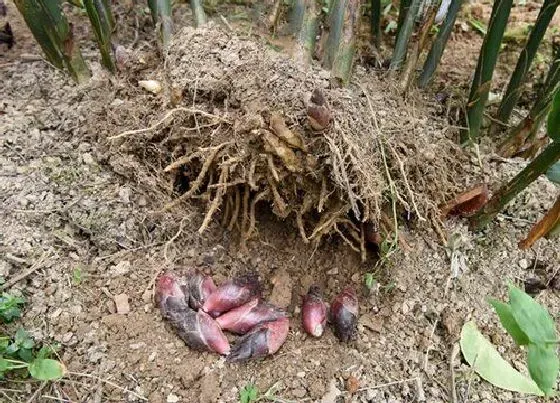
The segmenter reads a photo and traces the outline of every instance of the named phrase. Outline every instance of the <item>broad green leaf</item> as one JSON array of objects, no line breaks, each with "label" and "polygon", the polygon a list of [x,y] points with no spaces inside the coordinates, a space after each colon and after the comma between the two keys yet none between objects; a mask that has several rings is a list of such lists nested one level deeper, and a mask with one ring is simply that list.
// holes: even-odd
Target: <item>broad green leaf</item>
[{"label": "broad green leaf", "polygon": [[7,371],[9,367],[9,362],[7,361],[2,357],[0,357],[0,373],[3,373]]},{"label": "broad green leaf", "polygon": [[554,141],[560,141],[560,87],[556,89],[556,93],[553,100],[551,109],[548,116],[547,127],[547,133],[550,138]]},{"label": "broad green leaf", "polygon": [[63,364],[58,361],[50,359],[37,359],[30,363],[28,368],[31,375],[34,379],[46,381],[59,379],[63,377],[66,370]]},{"label": "broad green leaf", "polygon": [[555,385],[560,365],[556,350],[557,348],[555,344],[542,345],[530,344],[528,348],[528,352],[527,361],[529,372],[532,378],[546,395],[551,395],[552,390]]},{"label": "broad green leaf", "polygon": [[34,360],[33,351],[30,349],[21,349],[18,351],[18,355],[23,361],[27,362],[30,362]]},{"label": "broad green leaf", "polygon": [[560,162],[556,163],[550,167],[546,174],[546,175],[550,181],[556,183],[556,184],[560,184]]},{"label": "broad green leaf", "polygon": [[482,378],[494,385],[503,389],[524,393],[543,395],[543,393],[534,381],[514,369],[509,363],[504,360],[495,348],[478,330],[474,322],[466,322],[462,329],[460,343],[462,352],[465,359],[480,376]]},{"label": "broad green leaf", "polygon": [[521,329],[528,337],[531,343],[540,344],[556,340],[556,331],[554,322],[547,310],[527,294],[518,288],[510,284],[509,291],[510,304],[512,313],[517,323]]},{"label": "broad green leaf", "polygon": [[512,337],[517,345],[525,345],[529,344],[529,340],[527,336],[520,328],[512,314],[510,305],[504,303],[498,300],[494,299],[488,300],[495,310],[499,317],[502,324],[505,329]]},{"label": "broad green leaf", "polygon": [[240,390],[240,403],[250,403],[256,401],[258,397],[258,392],[257,388],[253,385],[249,384]]}]

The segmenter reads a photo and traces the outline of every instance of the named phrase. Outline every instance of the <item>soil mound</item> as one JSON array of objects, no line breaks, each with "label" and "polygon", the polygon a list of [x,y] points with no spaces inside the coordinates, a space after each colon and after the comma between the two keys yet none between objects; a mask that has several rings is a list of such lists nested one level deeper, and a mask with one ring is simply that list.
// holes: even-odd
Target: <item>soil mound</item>
[{"label": "soil mound", "polygon": [[456,179],[469,160],[451,139],[444,121],[436,116],[436,105],[429,105],[415,92],[405,100],[374,72],[357,71],[349,88],[341,88],[331,82],[329,73],[316,66],[300,65],[265,43],[237,35],[213,24],[201,28],[184,28],[174,39],[165,58],[164,75],[171,102],[165,116],[175,118],[162,120],[144,133],[141,142],[136,136],[126,137],[127,148],[140,155],[146,147],[160,149],[155,155],[165,160],[149,162],[172,175],[177,194],[167,208],[171,208],[190,198],[203,199],[208,203],[206,217],[199,231],[203,232],[217,212],[221,211],[222,223],[230,229],[237,227],[242,233],[242,243],[256,235],[255,209],[258,203],[267,203],[279,218],[292,220],[304,242],[319,241],[324,235],[336,233],[355,249],[363,251],[367,232],[383,230],[386,234],[394,231],[397,215],[403,213],[437,222],[437,206],[457,192]]}]

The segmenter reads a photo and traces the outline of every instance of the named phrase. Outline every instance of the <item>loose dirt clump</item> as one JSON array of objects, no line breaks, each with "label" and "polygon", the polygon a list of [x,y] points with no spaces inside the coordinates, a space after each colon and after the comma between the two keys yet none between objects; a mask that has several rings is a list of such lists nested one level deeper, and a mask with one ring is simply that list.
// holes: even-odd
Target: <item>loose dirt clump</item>
[{"label": "loose dirt clump", "polygon": [[124,133],[125,148],[146,156],[146,149],[157,148],[150,165],[165,165],[164,172],[172,174],[179,196],[165,206],[171,208],[188,199],[197,198],[207,201],[206,216],[199,230],[203,232],[220,209],[224,226],[241,230],[241,244],[257,234],[255,212],[258,204],[268,204],[276,216],[293,222],[304,242],[319,241],[324,235],[336,233],[355,250],[364,252],[364,223],[389,222],[387,233],[393,231],[396,211],[405,212],[421,219],[428,218],[438,226],[438,206],[458,190],[456,179],[465,165],[466,155],[450,140],[443,121],[427,117],[430,106],[415,93],[405,102],[392,87],[374,75],[359,70],[352,85],[342,89],[329,80],[329,73],[317,67],[300,65],[251,38],[244,38],[211,24],[201,29],[186,28],[178,34],[168,50],[165,62],[165,81],[174,107],[150,130],[142,130],[142,138]]}]

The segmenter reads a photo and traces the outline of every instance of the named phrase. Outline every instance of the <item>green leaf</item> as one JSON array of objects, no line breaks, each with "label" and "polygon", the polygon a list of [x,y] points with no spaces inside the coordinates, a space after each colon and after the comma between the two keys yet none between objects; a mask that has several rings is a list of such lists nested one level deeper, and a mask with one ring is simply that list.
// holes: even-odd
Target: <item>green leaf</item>
[{"label": "green leaf", "polygon": [[534,381],[514,369],[509,363],[504,360],[495,348],[478,330],[474,322],[466,322],[462,329],[460,343],[462,352],[465,359],[478,374],[484,379],[494,385],[503,389],[524,393],[543,395],[543,393]]},{"label": "green leaf", "polygon": [[509,289],[510,306],[514,317],[521,330],[526,334],[531,342],[537,344],[542,344],[552,340],[556,340],[556,333],[555,324],[552,318],[546,309],[535,301],[533,298],[518,288],[510,284]]},{"label": "green leaf", "polygon": [[560,87],[556,89],[556,93],[553,100],[551,109],[548,116],[547,127],[547,133],[550,138],[554,141],[560,141]]},{"label": "green leaf", "polygon": [[9,368],[9,366],[10,366],[8,361],[2,357],[0,357],[0,373],[2,373],[6,372]]},{"label": "green leaf", "polygon": [[258,390],[253,384],[249,384],[240,390],[240,403],[250,403],[256,401],[258,397]]},{"label": "green leaf", "polygon": [[510,305],[504,303],[498,300],[490,298],[489,302],[493,307],[498,315],[502,324],[505,329],[512,337],[517,345],[525,345],[529,344],[529,340],[527,336],[520,328],[512,314]]},{"label": "green leaf", "polygon": [[31,349],[20,349],[18,352],[18,356],[25,362],[29,362],[33,361],[34,357],[33,352]]},{"label": "green leaf", "polygon": [[50,359],[37,359],[30,363],[29,368],[29,372],[34,379],[46,381],[60,379],[64,376],[66,370],[63,364],[58,361]]},{"label": "green leaf", "polygon": [[19,349],[19,347],[17,343],[11,343],[10,346],[9,344],[5,350],[6,355],[12,355],[18,351]]},{"label": "green leaf", "polygon": [[546,173],[546,175],[550,181],[556,183],[556,184],[560,184],[560,162],[557,162],[549,168],[549,169]]},{"label": "green leaf", "polygon": [[529,344],[528,351],[527,361],[529,372],[532,378],[543,392],[548,396],[550,396],[555,385],[559,370],[559,360],[556,351],[556,344],[542,344],[544,345]]},{"label": "green leaf", "polygon": [[373,274],[371,273],[366,273],[364,277],[365,286],[366,286],[368,290],[370,290],[374,287],[377,282],[377,281]]}]

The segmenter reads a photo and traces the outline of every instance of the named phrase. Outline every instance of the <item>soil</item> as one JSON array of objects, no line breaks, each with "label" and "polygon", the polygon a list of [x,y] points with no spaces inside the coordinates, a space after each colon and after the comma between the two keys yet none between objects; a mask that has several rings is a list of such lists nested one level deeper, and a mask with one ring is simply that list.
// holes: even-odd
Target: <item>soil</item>
[{"label": "soil", "polygon": [[[252,382],[263,393],[276,385],[277,401],[374,402],[449,401],[454,389],[457,402],[475,401],[488,402],[519,400],[519,395],[495,388],[475,377],[454,351],[463,322],[472,319],[515,367],[525,372],[524,358],[502,329],[485,296],[504,297],[508,280],[521,284],[536,277],[547,283],[560,269],[560,242],[543,239],[528,251],[520,251],[515,245],[554,202],[558,189],[542,177],[519,196],[484,233],[469,233],[464,220],[446,221],[444,232],[455,241],[454,254],[465,259],[462,267],[451,266],[450,251],[431,230],[401,228],[409,248],[399,248],[385,264],[362,258],[336,236],[325,237],[319,245],[301,243],[298,231],[265,208],[257,209],[258,233],[242,251],[237,231],[225,231],[216,218],[202,235],[199,231],[207,206],[194,200],[166,212],[161,207],[171,200],[170,179],[162,173],[164,166],[143,164],[142,156],[117,147],[105,140],[107,127],[136,130],[157,119],[150,107],[163,108],[157,97],[137,87],[137,79],[151,79],[159,75],[147,18],[140,17],[139,38],[133,47],[135,21],[128,16],[120,38],[134,60],[129,69],[113,77],[103,71],[91,44],[88,60],[94,74],[90,83],[79,87],[39,58],[40,52],[9,2],[7,15],[18,41],[12,50],[2,49],[0,79],[0,188],[1,192],[0,275],[8,280],[33,266],[33,272],[10,289],[28,299],[23,318],[5,331],[24,325],[40,343],[61,343],[60,358],[70,371],[63,381],[45,385],[30,380],[2,382],[0,393],[6,401],[63,401],[236,402],[241,388]],[[214,276],[217,283],[238,273],[257,272],[265,288],[265,295],[288,307],[292,323],[287,342],[277,354],[260,362],[229,364],[216,355],[191,351],[167,327],[153,306],[151,291],[157,273],[177,267],[196,267]],[[321,339],[308,338],[301,329],[300,297],[312,283],[320,283],[329,299],[350,283],[359,290],[360,314],[357,339],[341,345],[329,329]],[[494,189],[525,166],[523,161],[498,159],[483,145],[480,158],[473,154],[461,182],[472,185],[482,177]],[[454,37],[440,75],[465,87],[471,66],[445,62],[468,54],[474,65],[480,42],[472,32]],[[560,299],[558,291],[548,287],[536,296],[559,321]],[[374,273],[378,282],[370,293],[363,288],[364,273]],[[131,108],[143,103],[148,107],[138,116]],[[508,75],[499,72],[497,89]],[[189,16],[184,5],[176,13]],[[447,81],[438,81],[434,88],[442,88]],[[95,120],[95,116],[106,116],[107,121]],[[107,114],[119,107],[121,114]]]}]

